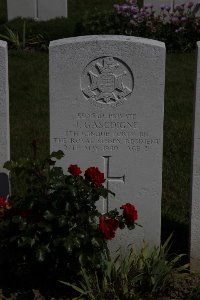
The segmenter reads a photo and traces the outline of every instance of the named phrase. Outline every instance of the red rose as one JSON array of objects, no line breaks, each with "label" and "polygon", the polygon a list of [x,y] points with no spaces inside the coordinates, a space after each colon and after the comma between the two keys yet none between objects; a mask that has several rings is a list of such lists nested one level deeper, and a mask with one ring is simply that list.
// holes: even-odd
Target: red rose
[{"label": "red rose", "polygon": [[3,208],[10,209],[11,207],[11,203],[7,200],[8,199],[3,196],[0,196],[0,207]]},{"label": "red rose", "polygon": [[24,210],[20,211],[20,216],[25,219],[28,217],[29,213],[29,211],[27,210]]},{"label": "red rose", "polygon": [[89,181],[93,183],[96,187],[101,187],[105,180],[104,178],[104,174],[100,172],[98,168],[96,167],[92,167],[88,168],[85,172],[85,178]]},{"label": "red rose", "polygon": [[5,208],[6,206],[7,199],[3,196],[0,196],[0,207],[1,207]]},{"label": "red rose", "polygon": [[126,204],[121,206],[120,208],[124,210],[123,213],[123,215],[126,220],[129,224],[134,224],[134,223],[138,218],[137,210],[135,209],[134,205],[130,204],[131,203],[126,203]]},{"label": "red rose", "polygon": [[43,173],[42,170],[38,169],[35,170],[35,175],[40,178],[43,177]]},{"label": "red rose", "polygon": [[106,240],[110,240],[114,238],[115,237],[115,233],[119,225],[118,221],[116,219],[106,218],[102,215],[100,217],[99,229],[102,235],[102,238]]},{"label": "red rose", "polygon": [[68,169],[69,173],[70,173],[74,176],[80,176],[80,175],[82,172],[80,168],[76,165],[73,165],[71,164]]}]

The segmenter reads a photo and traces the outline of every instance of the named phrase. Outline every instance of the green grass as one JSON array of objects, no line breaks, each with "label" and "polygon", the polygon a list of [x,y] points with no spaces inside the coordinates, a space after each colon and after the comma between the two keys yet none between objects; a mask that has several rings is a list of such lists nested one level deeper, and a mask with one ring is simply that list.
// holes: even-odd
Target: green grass
[{"label": "green grass", "polygon": [[48,112],[49,108],[48,99],[48,57],[47,53],[36,52],[36,53],[18,51],[11,51],[9,55],[9,71],[10,93],[10,111],[11,133],[11,158],[16,159],[19,157],[25,157],[29,154],[31,139],[39,139],[41,146],[41,155],[48,153],[49,149],[49,121]]},{"label": "green grass", "polygon": [[195,53],[189,53],[187,54],[167,54],[166,82],[165,105],[164,147],[163,180],[163,210],[170,213],[175,218],[180,218],[187,221],[190,204],[190,186],[191,164],[192,123],[192,118],[194,94],[195,70]]},{"label": "green grass", "polygon": [[[167,54],[166,79],[165,106],[164,141],[163,176],[163,196],[162,207],[163,215],[171,218],[176,221],[186,223],[188,222],[190,200],[191,147],[192,133],[192,115],[194,91],[195,63],[195,53],[179,54]],[[48,53],[34,52],[10,51],[9,56],[10,98],[11,142],[11,158],[16,159],[19,157],[26,157],[30,151],[30,143],[32,139],[38,139],[41,145],[41,156],[49,152],[49,137],[48,70]],[[35,22],[27,23],[27,30],[32,30],[37,33],[44,32],[47,34],[49,39],[59,38],[70,36],[74,30],[75,23],[86,12],[92,13],[96,10],[112,9],[113,3],[122,2],[117,0],[69,0],[69,19],[53,20],[46,22]],[[24,22],[18,21],[9,22],[10,27],[20,31]],[[5,0],[0,0],[0,20],[5,16]],[[4,4],[4,13],[1,9]]]},{"label": "green grass", "polygon": [[0,0],[0,24],[5,22],[7,18],[7,7],[6,0]]}]

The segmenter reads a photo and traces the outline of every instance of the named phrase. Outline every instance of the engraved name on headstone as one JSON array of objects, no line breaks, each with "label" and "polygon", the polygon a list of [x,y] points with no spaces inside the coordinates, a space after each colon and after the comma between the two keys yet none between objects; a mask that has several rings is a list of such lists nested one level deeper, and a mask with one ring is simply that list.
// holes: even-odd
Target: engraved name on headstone
[{"label": "engraved name on headstone", "polygon": [[196,87],[196,97],[194,113],[194,122],[193,145],[193,160],[192,181],[192,194],[191,217],[191,229],[190,252],[190,267],[192,271],[200,271],[200,213],[200,41],[197,44],[197,64]]},{"label": "engraved name on headstone", "polygon": [[7,43],[2,41],[0,41],[0,195],[2,195],[7,196],[9,192],[8,181],[8,177],[6,172],[3,168],[4,163],[8,160],[10,159],[10,146],[9,123],[9,103],[8,80],[8,64],[7,47]]},{"label": "engraved name on headstone", "polygon": [[111,195],[97,206],[103,213],[110,209],[119,208],[123,204],[128,202],[134,204],[138,210],[139,218],[138,222],[144,227],[138,227],[133,231],[118,231],[115,241],[116,249],[120,245],[126,246],[131,243],[139,243],[144,239],[152,245],[160,244],[161,216],[162,164],[164,97],[165,47],[163,43],[151,40],[132,37],[118,36],[88,36],[65,39],[51,42],[50,47],[50,145],[51,151],[63,150],[66,156],[60,163],[67,173],[68,164],[77,164],[84,170],[91,166],[97,166],[104,173],[106,180],[105,185],[116,194],[115,198]]}]

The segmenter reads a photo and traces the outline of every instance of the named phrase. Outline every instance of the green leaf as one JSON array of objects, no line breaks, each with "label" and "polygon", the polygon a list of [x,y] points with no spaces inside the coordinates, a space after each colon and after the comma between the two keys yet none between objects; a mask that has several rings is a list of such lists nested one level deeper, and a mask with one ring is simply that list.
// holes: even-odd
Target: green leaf
[{"label": "green leaf", "polygon": [[73,197],[76,197],[77,195],[77,187],[73,186],[74,185],[69,185],[68,188]]},{"label": "green leaf", "polygon": [[51,153],[50,157],[53,158],[57,158],[55,159],[59,160],[64,157],[64,152],[60,150],[56,152],[55,151]]},{"label": "green leaf", "polygon": [[49,246],[47,245],[43,246],[42,246],[36,250],[36,256],[39,262],[40,261],[44,261],[45,259],[45,257],[46,253],[50,252]]},{"label": "green leaf", "polygon": [[35,246],[36,240],[34,239],[35,238],[31,239],[30,244],[32,248],[34,244]]},{"label": "green leaf", "polygon": [[85,254],[82,252],[79,256],[79,261],[82,266],[84,266],[87,261]]},{"label": "green leaf", "polygon": [[63,284],[68,286],[71,287],[82,295],[86,295],[88,293],[86,292],[80,288],[68,282],[59,281],[60,283],[64,283]]},{"label": "green leaf", "polygon": [[3,167],[8,170],[10,171],[17,166],[17,163],[11,160],[6,162],[5,162]]},{"label": "green leaf", "polygon": [[110,190],[108,190],[108,194],[109,193],[114,196],[115,196],[115,193]]},{"label": "green leaf", "polygon": [[61,227],[62,227],[66,225],[67,221],[66,216],[60,216],[58,220],[60,228]]},{"label": "green leaf", "polygon": [[47,210],[45,211],[43,216],[46,220],[51,221],[56,218],[55,217],[49,210]]},{"label": "green leaf", "polygon": [[128,224],[127,226],[129,230],[131,230],[135,229],[135,224]]},{"label": "green leaf", "polygon": [[18,216],[13,216],[12,218],[12,222],[15,223],[20,223],[21,221],[21,217],[17,215]]},{"label": "green leaf", "polygon": [[68,253],[72,253],[72,247],[73,249],[72,241],[69,239],[64,239],[64,243],[63,244]]},{"label": "green leaf", "polygon": [[38,260],[40,261],[44,261],[45,255],[45,251],[41,248],[39,249],[37,249],[36,255]]},{"label": "green leaf", "polygon": [[92,245],[96,247],[100,247],[100,244],[98,240],[97,240],[94,236],[91,240]]},{"label": "green leaf", "polygon": [[82,247],[81,246],[81,244],[78,238],[75,238],[73,242],[74,242],[74,245],[78,248]]},{"label": "green leaf", "polygon": [[49,223],[40,222],[39,224],[38,222],[38,227],[42,228],[42,230],[43,228],[45,232],[51,232],[52,230],[52,225]]}]

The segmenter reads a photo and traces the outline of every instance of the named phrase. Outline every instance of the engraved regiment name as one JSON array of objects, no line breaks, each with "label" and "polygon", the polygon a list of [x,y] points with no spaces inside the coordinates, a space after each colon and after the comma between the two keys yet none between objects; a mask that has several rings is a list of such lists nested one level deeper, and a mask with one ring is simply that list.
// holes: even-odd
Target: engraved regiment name
[{"label": "engraved regiment name", "polygon": [[62,145],[65,152],[78,151],[88,151],[92,152],[105,151],[117,152],[126,148],[129,152],[145,152],[150,151],[160,144],[160,139],[146,131],[144,131],[142,124],[140,124],[135,113],[127,113],[113,114],[107,113],[93,114],[77,113],[74,118],[74,121],[71,128],[66,129],[62,136],[53,138],[54,144],[59,144],[59,149]]}]

